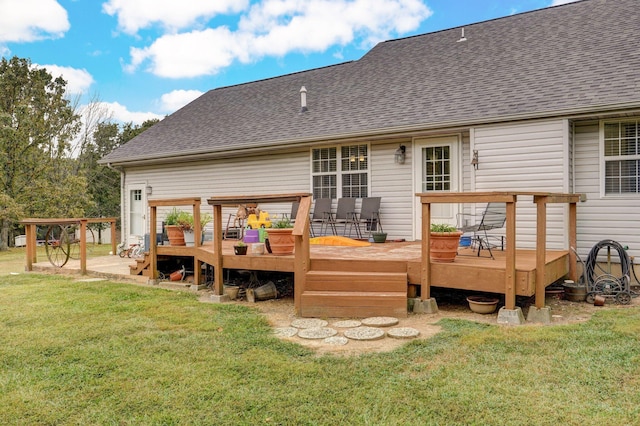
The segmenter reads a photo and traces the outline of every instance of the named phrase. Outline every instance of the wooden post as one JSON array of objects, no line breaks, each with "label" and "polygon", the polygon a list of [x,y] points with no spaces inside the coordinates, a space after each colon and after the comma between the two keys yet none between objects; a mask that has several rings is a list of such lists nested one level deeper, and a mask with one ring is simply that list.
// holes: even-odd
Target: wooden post
[{"label": "wooden post", "polygon": [[577,256],[573,249],[577,249],[577,206],[575,201],[569,203],[569,262],[569,278],[575,282],[579,281],[578,280],[577,267]]},{"label": "wooden post", "polygon": [[431,220],[430,216],[431,212],[430,203],[422,201],[422,249],[421,251],[422,255],[421,262],[422,266],[421,277],[421,299],[422,301],[430,299],[431,273],[430,248],[430,228]]},{"label": "wooden post", "polygon": [[112,219],[110,220],[111,238],[111,251],[114,256],[117,255],[116,232],[116,219]]},{"label": "wooden post", "polygon": [[514,310],[516,305],[515,304],[516,293],[515,289],[516,277],[516,199],[515,197],[510,201],[506,202],[506,256],[505,279],[505,308],[508,310]]},{"label": "wooden post", "polygon": [[25,224],[26,250],[26,264],[25,271],[33,271],[33,263],[37,262],[36,249],[37,241],[36,236],[37,226],[34,224]]},{"label": "wooden post", "polygon": [[223,233],[222,230],[222,204],[215,204],[213,207],[213,239],[215,259],[214,266],[214,295],[223,295],[223,265],[222,242]]},{"label": "wooden post", "polygon": [[295,245],[294,254],[295,258],[294,275],[294,313],[299,316],[301,307],[301,295],[303,294],[306,284],[306,274],[309,270],[310,266],[309,217],[311,202],[311,197],[307,196],[301,198],[297,214],[297,219],[295,223],[293,233],[295,237]]},{"label": "wooden post", "polygon": [[87,264],[86,243],[87,221],[86,217],[80,220],[80,267],[82,275],[86,275],[87,271]]},{"label": "wooden post", "polygon": [[157,206],[150,206],[150,245],[149,249],[150,259],[149,272],[150,270],[150,278],[155,284],[155,280],[158,278],[157,265],[157,233],[156,229],[157,219]]},{"label": "wooden post", "polygon": [[536,273],[535,296],[535,304],[536,308],[541,309],[545,307],[546,269],[546,240],[547,226],[546,207],[547,201],[546,197],[540,197],[534,201],[536,201],[537,212],[536,227]]}]

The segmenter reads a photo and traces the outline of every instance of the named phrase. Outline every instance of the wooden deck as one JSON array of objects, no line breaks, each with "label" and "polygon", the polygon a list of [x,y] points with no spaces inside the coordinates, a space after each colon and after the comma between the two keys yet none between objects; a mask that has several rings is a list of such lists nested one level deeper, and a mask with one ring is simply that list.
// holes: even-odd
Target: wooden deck
[{"label": "wooden deck", "polygon": [[[305,286],[301,293],[300,315],[309,317],[326,316],[338,317],[345,316],[356,317],[360,316],[383,315],[407,316],[407,298],[420,297],[422,277],[421,260],[422,244],[418,242],[401,242],[373,243],[367,247],[355,247],[310,245],[310,267],[306,275]],[[454,263],[431,263],[432,285],[436,287],[505,294],[504,287],[507,261],[506,252],[493,249],[494,259],[489,258],[487,251],[483,251],[480,258],[468,248],[460,248]],[[222,244],[222,268],[227,269],[237,269],[262,271],[295,272],[295,255],[275,256],[270,254],[238,256],[233,253],[234,240],[224,240]],[[516,250],[516,296],[534,296],[536,289],[536,252],[532,250]],[[158,256],[182,256],[193,257],[205,263],[213,264],[217,258],[213,242],[207,242],[199,247],[157,246]],[[546,251],[545,287],[569,273],[569,253],[565,251]]]}]

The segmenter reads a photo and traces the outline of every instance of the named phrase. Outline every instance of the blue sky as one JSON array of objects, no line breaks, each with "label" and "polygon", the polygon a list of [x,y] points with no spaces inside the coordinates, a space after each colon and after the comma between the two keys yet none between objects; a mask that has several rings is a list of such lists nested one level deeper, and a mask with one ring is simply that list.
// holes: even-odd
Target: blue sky
[{"label": "blue sky", "polygon": [[46,67],[53,76],[62,75],[68,82],[68,96],[82,105],[100,100],[115,121],[140,123],[148,118],[160,118],[175,111],[207,90],[359,59],[377,42],[450,28],[570,2],[574,0],[101,0],[0,0],[0,56],[7,58],[15,56],[29,59],[38,66]]}]

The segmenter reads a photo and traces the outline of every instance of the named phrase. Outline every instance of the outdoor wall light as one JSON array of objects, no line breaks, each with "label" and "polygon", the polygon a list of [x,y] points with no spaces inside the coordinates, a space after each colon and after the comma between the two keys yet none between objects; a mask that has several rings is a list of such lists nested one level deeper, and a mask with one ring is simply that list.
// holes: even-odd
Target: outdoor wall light
[{"label": "outdoor wall light", "polygon": [[476,171],[478,168],[479,161],[478,158],[478,150],[473,150],[473,154],[471,162],[471,164],[474,168]]},{"label": "outdoor wall light", "polygon": [[405,160],[406,148],[404,145],[400,145],[396,150],[394,156],[394,160],[396,164],[404,164]]},{"label": "outdoor wall light", "polygon": [[152,194],[152,188],[151,186],[147,186],[146,185],[145,192],[147,196],[151,196]]}]

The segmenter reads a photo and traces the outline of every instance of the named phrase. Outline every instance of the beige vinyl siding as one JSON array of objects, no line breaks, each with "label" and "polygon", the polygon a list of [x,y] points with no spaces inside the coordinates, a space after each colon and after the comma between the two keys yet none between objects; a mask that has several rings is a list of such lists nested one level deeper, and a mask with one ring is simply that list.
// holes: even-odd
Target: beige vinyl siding
[{"label": "beige vinyl siding", "polygon": [[640,199],[637,195],[619,196],[601,196],[601,188],[599,121],[575,123],[575,192],[587,194],[587,202],[579,203],[577,208],[578,222],[577,236],[578,240],[578,253],[584,260],[593,246],[600,241],[607,239],[611,239],[629,247],[628,254],[632,256],[640,256]]},{"label": "beige vinyl siding", "polygon": [[[568,192],[568,136],[566,120],[540,120],[479,127],[474,128],[472,146],[479,154],[479,164],[475,174],[475,191],[523,191]],[[517,206],[517,248],[534,248],[536,231],[536,209],[531,197],[520,197]],[[549,248],[567,248],[566,221],[566,207],[558,205],[548,205],[547,244]],[[485,205],[477,205],[476,213],[481,213]]]},{"label": "beige vinyl siding", "polygon": [[412,186],[412,148],[410,140],[402,143],[406,148],[406,156],[405,163],[401,165],[394,162],[394,153],[401,143],[397,142],[372,145],[372,162],[370,179],[371,183],[371,191],[370,196],[381,196],[381,221],[384,230],[388,235],[388,239],[398,239],[403,238],[407,240],[412,239],[413,203],[415,197]]},{"label": "beige vinyl siding", "polygon": [[[192,197],[202,197],[202,212],[212,212],[212,207],[207,204],[207,199],[213,196],[253,194],[269,194],[299,192],[310,192],[309,150],[240,158],[224,159],[212,161],[191,163],[179,163],[159,168],[136,168],[127,170],[126,178],[127,182],[137,182],[146,181],[153,189],[152,199]],[[260,208],[276,215],[290,212],[290,204],[260,205]],[[223,227],[226,226],[228,215],[235,212],[236,208],[224,208],[223,213]],[[158,210],[159,223],[168,209]],[[206,230],[212,231],[211,223]]]}]

